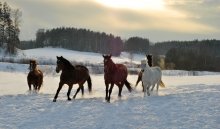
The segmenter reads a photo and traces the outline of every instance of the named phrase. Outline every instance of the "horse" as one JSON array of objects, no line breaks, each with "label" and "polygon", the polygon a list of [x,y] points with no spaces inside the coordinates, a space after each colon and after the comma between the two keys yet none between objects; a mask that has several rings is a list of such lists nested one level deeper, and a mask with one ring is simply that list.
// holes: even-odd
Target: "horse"
[{"label": "horse", "polygon": [[[138,79],[137,79],[135,87],[137,87],[138,83],[142,80],[142,75],[144,71],[142,68],[141,70],[138,74]],[[146,55],[148,62],[149,66],[152,67],[153,66],[152,61],[153,61],[152,56],[153,55]],[[143,83],[142,81],[143,93],[144,91]]]},{"label": "horse", "polygon": [[149,89],[151,85],[152,87],[151,92],[155,86],[156,84],[157,86],[157,92],[160,84],[161,87],[165,87],[165,86],[161,79],[162,77],[162,73],[160,67],[151,67],[147,64],[149,63],[145,61],[147,60],[142,60],[141,62],[141,66],[143,70],[144,68],[143,76],[142,74],[142,79],[144,90],[145,93],[147,89],[147,95],[150,96]]},{"label": "horse", "polygon": [[42,85],[43,81],[43,74],[41,70],[37,69],[37,65],[36,60],[30,60],[29,66],[30,72],[29,72],[27,77],[27,81],[29,88],[30,91],[31,89],[31,85],[33,85],[34,90],[38,90],[39,91]]},{"label": "horse", "polygon": [[[106,89],[106,95],[105,100],[108,102],[110,102],[110,98],[114,84],[116,84],[117,85],[119,89],[118,96],[121,97],[121,94],[124,83],[125,84],[129,92],[133,91],[132,90],[131,84],[127,81],[127,77],[128,73],[127,68],[125,65],[121,64],[116,64],[112,61],[111,57],[111,53],[110,55],[103,55],[104,61],[104,77]],[[109,84],[111,84],[110,88],[109,89]]]},{"label": "horse", "polygon": [[71,90],[74,84],[78,84],[79,86],[74,96],[73,97],[74,100],[77,94],[80,90],[81,88],[82,94],[83,96],[84,92],[84,88],[83,84],[87,81],[89,93],[90,92],[92,91],[92,85],[91,78],[89,74],[89,70],[84,66],[82,65],[78,65],[74,66],[66,59],[61,56],[62,57],[58,57],[57,55],[57,62],[56,71],[58,74],[61,70],[62,72],[60,76],[60,80],[58,88],[53,100],[55,103],[58,96],[58,95],[64,84],[67,84],[69,86],[67,94],[67,100],[71,100],[70,96]]}]

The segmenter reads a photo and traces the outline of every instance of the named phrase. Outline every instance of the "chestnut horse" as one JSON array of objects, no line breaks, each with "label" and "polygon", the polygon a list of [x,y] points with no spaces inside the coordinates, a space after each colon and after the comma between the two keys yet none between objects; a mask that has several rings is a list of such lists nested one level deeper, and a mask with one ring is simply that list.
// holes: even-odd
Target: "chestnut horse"
[{"label": "chestnut horse", "polygon": [[38,90],[39,91],[42,85],[43,81],[43,74],[41,70],[37,69],[37,64],[35,60],[30,60],[30,65],[29,67],[30,71],[27,77],[27,81],[29,88],[30,91],[31,89],[31,85],[33,85],[34,90]]},{"label": "chestnut horse", "polygon": [[[105,98],[107,102],[110,102],[110,98],[114,84],[116,84],[118,86],[119,90],[118,96],[121,97],[121,94],[124,83],[129,91],[130,93],[132,90],[131,85],[127,80],[127,76],[128,74],[126,66],[122,64],[116,64],[112,61],[111,56],[112,55],[103,55],[104,59],[104,77],[106,88],[106,96]],[[111,84],[110,89],[109,88],[109,84]]]},{"label": "chestnut horse", "polygon": [[88,85],[88,89],[90,93],[92,90],[92,86],[91,79],[89,74],[89,70],[84,66],[80,65],[73,66],[69,61],[61,56],[62,57],[58,57],[57,55],[57,61],[56,72],[59,73],[62,69],[62,72],[60,76],[60,79],[59,86],[53,100],[53,102],[56,102],[56,100],[60,91],[61,90],[63,85],[66,84],[70,87],[68,89],[67,96],[68,100],[71,100],[70,96],[71,90],[73,86],[73,84],[78,84],[79,86],[79,87],[76,92],[74,96],[73,97],[74,100],[77,94],[80,90],[81,88],[82,92],[82,96],[84,93],[84,88],[83,84],[87,81]]}]

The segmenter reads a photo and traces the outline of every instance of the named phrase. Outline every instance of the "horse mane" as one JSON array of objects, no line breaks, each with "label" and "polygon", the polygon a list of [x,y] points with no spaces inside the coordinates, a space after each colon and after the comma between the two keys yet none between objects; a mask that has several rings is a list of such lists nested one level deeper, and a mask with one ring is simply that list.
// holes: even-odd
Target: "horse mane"
[{"label": "horse mane", "polygon": [[66,59],[61,56],[61,58],[64,64],[73,69],[75,69],[75,67]]}]

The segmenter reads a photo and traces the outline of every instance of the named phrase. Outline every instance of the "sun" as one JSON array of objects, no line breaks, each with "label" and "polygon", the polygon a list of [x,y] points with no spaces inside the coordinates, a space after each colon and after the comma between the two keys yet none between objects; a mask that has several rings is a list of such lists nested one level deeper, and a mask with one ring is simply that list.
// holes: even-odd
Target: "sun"
[{"label": "sun", "polygon": [[163,10],[164,8],[164,0],[94,0],[97,2],[108,7],[114,8],[125,9],[142,10]]}]

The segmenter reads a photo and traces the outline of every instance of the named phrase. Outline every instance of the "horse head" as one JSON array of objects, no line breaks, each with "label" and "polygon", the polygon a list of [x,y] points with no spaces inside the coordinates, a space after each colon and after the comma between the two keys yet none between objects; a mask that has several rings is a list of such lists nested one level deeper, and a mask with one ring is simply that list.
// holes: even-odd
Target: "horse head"
[{"label": "horse head", "polygon": [[110,54],[106,54],[108,55],[103,55],[104,61],[103,60],[104,64],[104,71],[107,72],[113,61],[112,62],[111,56],[113,55]]},{"label": "horse head", "polygon": [[59,73],[61,69],[62,71],[63,68],[63,64],[64,66],[63,61],[63,57],[62,56],[60,57],[57,56],[57,61],[56,72]]},{"label": "horse head", "polygon": [[104,65],[108,65],[110,61],[111,62],[112,62],[111,57],[113,55],[109,54],[107,55],[103,55],[104,61],[103,60],[104,64]]},{"label": "horse head", "polygon": [[32,71],[36,69],[37,65],[36,60],[30,60],[29,67],[30,71]]},{"label": "horse head", "polygon": [[148,55],[146,55],[148,61],[148,65],[151,67],[153,63],[152,61],[154,60],[152,58],[154,57],[150,54]]}]

